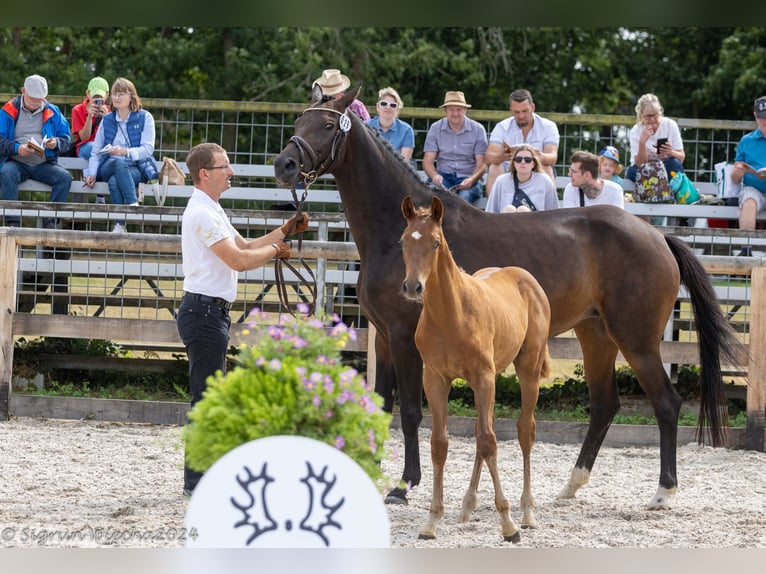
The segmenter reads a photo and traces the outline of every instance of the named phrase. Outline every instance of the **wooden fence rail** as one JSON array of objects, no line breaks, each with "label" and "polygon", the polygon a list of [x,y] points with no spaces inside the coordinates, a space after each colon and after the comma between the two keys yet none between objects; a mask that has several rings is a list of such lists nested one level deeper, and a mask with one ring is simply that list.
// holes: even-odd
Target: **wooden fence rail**
[{"label": "wooden fence rail", "polygon": [[[94,339],[116,340],[137,341],[148,343],[180,343],[174,321],[66,315],[44,315],[16,312],[18,256],[20,246],[41,246],[170,254],[180,254],[181,240],[179,235],[145,234],[116,234],[101,232],[0,227],[0,255],[4,264],[0,273],[0,421],[10,417],[10,401],[15,335],[81,338],[83,333]],[[754,257],[701,256],[701,260],[708,273],[750,276],[751,283],[749,352],[737,366],[746,368],[748,374],[746,448],[764,451],[764,420],[766,413],[766,259]],[[349,242],[303,241],[303,258],[321,261],[328,259],[353,261],[359,258],[355,245]],[[700,364],[696,343],[665,341],[661,348],[664,360],[670,363]],[[568,337],[556,337],[550,340],[550,353],[553,358],[582,359],[578,341]],[[368,355],[368,380],[374,380],[374,328],[358,329],[359,337],[352,350],[366,351]],[[245,325],[239,324],[232,327],[232,338],[238,336]]]}]

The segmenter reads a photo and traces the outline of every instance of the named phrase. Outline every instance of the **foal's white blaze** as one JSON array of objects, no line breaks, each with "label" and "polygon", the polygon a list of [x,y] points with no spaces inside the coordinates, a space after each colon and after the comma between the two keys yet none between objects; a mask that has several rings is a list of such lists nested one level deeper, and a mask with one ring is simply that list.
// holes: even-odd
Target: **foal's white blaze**
[{"label": "foal's white blaze", "polygon": [[417,230],[413,232],[412,231],[411,237],[416,240],[418,240],[422,238],[422,234],[418,231]]}]

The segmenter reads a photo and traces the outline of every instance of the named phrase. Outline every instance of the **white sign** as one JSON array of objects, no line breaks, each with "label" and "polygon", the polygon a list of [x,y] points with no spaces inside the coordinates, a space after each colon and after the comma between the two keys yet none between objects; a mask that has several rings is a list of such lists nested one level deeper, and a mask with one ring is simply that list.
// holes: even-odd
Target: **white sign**
[{"label": "white sign", "polygon": [[187,547],[228,548],[385,548],[390,547],[390,526],[382,495],[362,468],[348,456],[332,446],[315,440],[297,436],[275,436],[256,440],[240,446],[220,458],[204,475],[194,491],[186,512]]}]

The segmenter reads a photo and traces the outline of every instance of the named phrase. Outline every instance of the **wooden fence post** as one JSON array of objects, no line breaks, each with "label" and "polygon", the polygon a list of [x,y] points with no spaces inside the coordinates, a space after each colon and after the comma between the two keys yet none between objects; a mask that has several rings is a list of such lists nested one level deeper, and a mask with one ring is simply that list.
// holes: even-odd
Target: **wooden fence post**
[{"label": "wooden fence post", "polygon": [[17,254],[17,247],[14,237],[9,237],[3,229],[0,233],[0,261],[4,262],[0,270],[0,421],[8,420],[10,416],[10,402],[14,344],[13,339],[13,314],[15,309],[17,271],[18,267]]},{"label": "wooden fence post", "polygon": [[764,452],[764,423],[766,407],[766,266],[757,266],[752,269],[751,278],[750,337],[749,347],[747,401],[746,440],[746,449]]}]

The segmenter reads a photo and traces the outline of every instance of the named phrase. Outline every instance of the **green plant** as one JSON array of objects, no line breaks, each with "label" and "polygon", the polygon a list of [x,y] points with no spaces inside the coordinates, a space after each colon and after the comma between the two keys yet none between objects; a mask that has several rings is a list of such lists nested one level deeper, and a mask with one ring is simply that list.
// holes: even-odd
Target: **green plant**
[{"label": "green plant", "polygon": [[[241,346],[237,364],[228,374],[209,378],[206,393],[189,414],[190,423],[185,430],[187,463],[193,468],[203,471],[232,449],[251,440],[274,435],[301,435],[333,445],[351,457],[374,479],[380,478],[384,443],[389,437],[391,415],[382,411],[382,398],[375,394],[359,373],[341,362],[339,353],[356,334],[342,322],[332,323],[306,317],[283,319],[276,324],[268,325],[268,315],[256,309],[249,316],[251,341]],[[298,307],[301,312],[306,313],[306,307]]]}]

